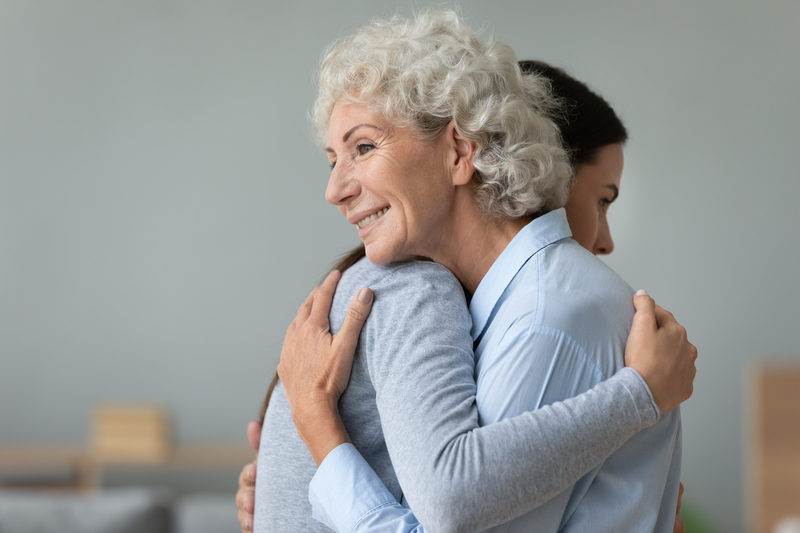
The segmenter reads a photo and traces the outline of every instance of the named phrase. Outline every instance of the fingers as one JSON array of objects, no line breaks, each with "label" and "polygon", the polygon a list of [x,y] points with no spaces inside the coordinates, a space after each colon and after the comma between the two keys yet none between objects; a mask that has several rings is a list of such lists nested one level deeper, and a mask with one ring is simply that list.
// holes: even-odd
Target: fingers
[{"label": "fingers", "polygon": [[686,528],[684,523],[680,515],[676,513],[676,517],[674,525],[673,533],[686,533]]},{"label": "fingers", "polygon": [[648,331],[654,331],[657,329],[656,310],[657,307],[654,300],[643,290],[639,290],[636,294],[633,301],[636,312],[633,319],[633,327]]},{"label": "fingers", "polygon": [[651,363],[646,356],[648,352],[647,348],[654,343],[658,328],[655,316],[656,305],[654,301],[643,289],[635,294],[633,301],[636,312],[633,318],[625,352],[626,365],[634,368],[644,376]]},{"label": "fingers", "polygon": [[250,490],[251,491],[240,490],[237,494],[237,507],[239,511],[245,514],[249,514],[251,519],[254,512],[254,491]]},{"label": "fingers", "polygon": [[686,533],[685,525],[680,515],[681,503],[682,495],[685,490],[681,482],[679,485],[679,494],[677,504],[676,516],[675,521],[673,528],[673,533]]},{"label": "fingers", "polygon": [[253,514],[248,513],[240,509],[238,513],[238,519],[243,533],[249,533],[253,531]]},{"label": "fingers", "polygon": [[697,349],[688,341],[686,329],[677,322],[672,314],[659,306],[643,291],[639,291],[634,298],[636,312],[626,346],[625,359],[626,364],[638,371],[647,384],[659,409],[663,413],[670,411],[690,397],[693,392],[693,382],[696,375],[695,361],[697,357]]},{"label": "fingers", "polygon": [[341,274],[338,270],[334,270],[327,276],[322,285],[313,289],[299,309],[295,320],[290,324],[289,329],[292,330],[310,320],[317,324],[323,329],[329,328],[328,317],[336,287],[341,276]]},{"label": "fingers", "polygon": [[637,312],[648,313],[653,313],[656,305],[652,297],[651,298],[645,290],[641,289],[636,292],[634,296],[634,305]]},{"label": "fingers", "polygon": [[324,329],[328,329],[328,319],[336,287],[342,274],[337,270],[333,270],[326,278],[321,286],[316,290],[309,318],[313,323],[318,325]]},{"label": "fingers", "polygon": [[255,486],[255,480],[257,467],[257,463],[255,461],[244,466],[239,476],[239,490],[237,493],[237,506],[241,507],[239,503],[240,498],[244,497],[248,491],[252,491]]},{"label": "fingers", "polygon": [[687,354],[690,349],[696,350],[692,344],[688,341],[686,329],[676,321],[672,313],[656,306],[656,319],[660,333],[674,340],[674,342],[680,344]]},{"label": "fingers", "polygon": [[673,314],[655,303],[655,301],[643,290],[639,290],[634,297],[634,305],[636,309],[636,313],[634,316],[634,324],[641,322],[637,327],[643,328],[646,325],[648,329],[651,327],[658,329],[678,324]]},{"label": "fingers", "polygon": [[[256,479],[257,473],[257,461],[245,466],[246,473],[246,477],[249,487],[255,488]],[[252,511],[252,505],[247,509]]]},{"label": "fingers", "polygon": [[313,300],[316,293],[319,287],[315,287],[311,292],[299,309],[296,317],[292,325],[301,324],[308,320],[308,318],[311,312]]},{"label": "fingers", "polygon": [[664,327],[670,324],[677,323],[677,322],[672,313],[656,305],[655,314],[656,319],[659,328]]},{"label": "fingers", "polygon": [[351,302],[343,324],[341,328],[335,337],[335,341],[339,349],[343,352],[349,354],[355,352],[356,347],[360,333],[366,320],[370,313],[374,297],[372,290],[366,287],[358,291]]},{"label": "fingers", "polygon": [[254,501],[255,475],[256,462],[245,465],[239,477],[239,488],[235,498],[238,511],[238,518],[243,532],[248,532],[252,531],[253,525]]},{"label": "fingers", "polygon": [[258,453],[259,449],[262,426],[258,421],[253,420],[248,424],[247,433],[248,441],[255,452]]}]

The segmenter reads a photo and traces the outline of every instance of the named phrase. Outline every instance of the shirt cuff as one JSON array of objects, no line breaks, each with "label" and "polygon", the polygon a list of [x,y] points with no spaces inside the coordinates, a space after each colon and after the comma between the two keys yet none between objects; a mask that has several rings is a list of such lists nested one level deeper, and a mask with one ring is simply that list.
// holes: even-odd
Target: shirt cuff
[{"label": "shirt cuff", "polygon": [[309,498],[312,508],[312,517],[332,529],[340,533],[351,532],[363,517],[379,508],[398,503],[395,498],[388,490],[374,471],[350,442],[338,446],[328,454],[320,465],[309,486]]},{"label": "shirt cuff", "polygon": [[643,427],[648,427],[654,424],[660,419],[661,413],[655,401],[651,391],[641,375],[634,368],[626,367],[615,375],[619,377],[631,395],[638,412],[643,423]]}]

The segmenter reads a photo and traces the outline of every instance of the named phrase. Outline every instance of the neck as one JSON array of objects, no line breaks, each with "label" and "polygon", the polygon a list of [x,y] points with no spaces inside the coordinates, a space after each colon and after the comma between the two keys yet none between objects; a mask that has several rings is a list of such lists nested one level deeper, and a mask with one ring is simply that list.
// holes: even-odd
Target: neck
[{"label": "neck", "polygon": [[471,191],[467,194],[457,194],[452,210],[435,246],[427,256],[446,267],[454,274],[470,293],[474,293],[484,276],[502,252],[521,229],[531,221],[530,217],[514,219],[491,219],[482,213],[475,201],[474,195]]}]

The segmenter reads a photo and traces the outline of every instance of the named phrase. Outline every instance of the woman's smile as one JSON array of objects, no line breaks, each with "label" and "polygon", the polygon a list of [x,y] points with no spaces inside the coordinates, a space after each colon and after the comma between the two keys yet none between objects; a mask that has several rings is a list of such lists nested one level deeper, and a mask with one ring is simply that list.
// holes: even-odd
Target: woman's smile
[{"label": "woman's smile", "polygon": [[336,103],[331,115],[326,151],[332,167],[325,199],[338,207],[349,223],[356,227],[370,261],[381,265],[404,260],[423,253],[440,230],[452,199],[452,182],[445,168],[445,152],[441,142],[423,142],[407,127],[392,126],[379,114],[373,112],[362,104],[348,103]]},{"label": "woman's smile", "polygon": [[371,224],[371,223],[380,218],[389,210],[388,206],[381,209],[376,212],[366,215],[362,219],[360,214],[355,217],[359,220],[352,225],[356,226],[360,230],[365,228]]}]

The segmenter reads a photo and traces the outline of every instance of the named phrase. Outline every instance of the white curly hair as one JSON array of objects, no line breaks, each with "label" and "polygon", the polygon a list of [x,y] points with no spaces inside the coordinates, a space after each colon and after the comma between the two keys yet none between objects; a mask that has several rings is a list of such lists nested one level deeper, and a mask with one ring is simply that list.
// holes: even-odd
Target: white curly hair
[{"label": "white curly hair", "polygon": [[548,212],[565,205],[572,179],[572,168],[551,115],[559,110],[559,101],[550,94],[548,80],[538,75],[523,75],[513,51],[507,46],[491,39],[483,43],[455,11],[425,11],[411,18],[396,15],[389,20],[378,20],[331,44],[324,53],[319,75],[319,94],[314,106],[313,117],[319,140],[324,144],[333,107],[337,102],[360,103],[399,126],[408,126],[423,140],[433,141],[451,120],[460,135],[477,144],[473,160],[476,171],[476,197],[481,208],[488,216],[515,218]]}]

